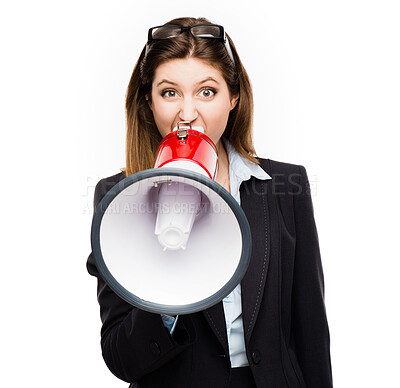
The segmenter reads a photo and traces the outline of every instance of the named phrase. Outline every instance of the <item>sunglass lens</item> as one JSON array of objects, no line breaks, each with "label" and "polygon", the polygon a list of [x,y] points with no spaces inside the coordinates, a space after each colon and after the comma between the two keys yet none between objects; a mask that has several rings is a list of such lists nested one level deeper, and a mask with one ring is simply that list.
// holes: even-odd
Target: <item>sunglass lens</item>
[{"label": "sunglass lens", "polygon": [[205,38],[209,37],[216,38],[220,38],[221,36],[220,28],[216,26],[208,25],[202,25],[198,26],[193,26],[191,30],[192,34],[197,37],[201,37]]},{"label": "sunglass lens", "polygon": [[180,27],[172,26],[161,26],[163,27],[159,27],[152,30],[152,38],[155,39],[166,39],[175,37],[179,35],[181,31]]}]

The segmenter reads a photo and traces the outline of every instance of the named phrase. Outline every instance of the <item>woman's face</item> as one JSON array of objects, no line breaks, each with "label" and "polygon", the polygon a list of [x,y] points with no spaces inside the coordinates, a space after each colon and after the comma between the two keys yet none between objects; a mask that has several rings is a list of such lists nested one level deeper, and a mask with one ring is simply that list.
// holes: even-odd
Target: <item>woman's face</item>
[{"label": "woman's face", "polygon": [[174,59],[160,65],[156,70],[152,85],[150,106],[159,132],[163,137],[171,133],[179,121],[190,121],[193,126],[202,126],[205,134],[217,145],[225,129],[230,112],[235,106],[239,96],[230,96],[227,84],[220,71],[210,65],[205,61],[189,57],[184,59]]}]

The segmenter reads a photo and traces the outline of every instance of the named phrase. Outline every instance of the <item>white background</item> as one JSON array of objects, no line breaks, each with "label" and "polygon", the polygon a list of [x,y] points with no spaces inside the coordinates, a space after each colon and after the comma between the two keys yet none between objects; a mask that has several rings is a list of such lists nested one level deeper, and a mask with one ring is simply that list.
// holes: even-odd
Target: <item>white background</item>
[{"label": "white background", "polygon": [[325,277],[327,314],[330,326],[332,362],[335,387],[398,387],[399,342],[399,201],[398,152],[400,124],[399,112],[400,100],[399,9],[396,1],[341,0],[331,1],[198,1],[193,6],[187,1],[139,1],[115,0],[26,1],[1,2],[0,17],[1,49],[1,221],[2,227],[1,260],[1,341],[2,369],[0,383],[1,387],[127,387],[108,371],[102,359],[99,344],[100,319],[96,296],[96,281],[86,273],[85,262],[90,250],[90,231],[94,185],[98,179],[117,173],[124,164],[125,119],[124,98],[131,72],[146,41],[148,28],[180,16],[204,16],[224,26],[234,41],[254,87],[255,103],[255,145],[259,156],[306,166],[311,184]]}]

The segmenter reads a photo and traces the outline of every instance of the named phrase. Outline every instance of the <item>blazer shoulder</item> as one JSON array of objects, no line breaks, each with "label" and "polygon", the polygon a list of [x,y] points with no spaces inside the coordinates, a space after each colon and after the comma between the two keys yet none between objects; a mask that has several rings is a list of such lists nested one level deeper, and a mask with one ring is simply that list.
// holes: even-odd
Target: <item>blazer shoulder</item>
[{"label": "blazer shoulder", "polygon": [[302,165],[284,162],[274,160],[270,159],[258,158],[260,165],[272,178],[274,174],[275,175],[284,176],[288,176],[291,174],[302,174],[305,169]]},{"label": "blazer shoulder", "polygon": [[97,184],[95,188],[94,201],[94,207],[95,209],[101,200],[109,190],[126,177],[125,173],[121,172],[114,175],[101,179]]},{"label": "blazer shoulder", "polygon": [[303,165],[283,162],[269,159],[265,159],[259,158],[260,166],[270,175],[274,194],[280,194],[287,193],[291,195],[287,198],[298,196],[301,194],[310,194],[311,191],[306,169]]}]

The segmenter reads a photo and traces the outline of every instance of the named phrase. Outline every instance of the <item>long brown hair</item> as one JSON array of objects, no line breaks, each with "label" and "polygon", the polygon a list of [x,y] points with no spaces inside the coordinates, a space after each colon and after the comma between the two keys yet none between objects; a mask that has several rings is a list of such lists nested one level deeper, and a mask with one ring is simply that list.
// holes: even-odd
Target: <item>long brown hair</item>
[{"label": "long brown hair", "polygon": [[[157,128],[146,97],[151,96],[152,83],[156,69],[163,63],[173,59],[192,57],[204,60],[220,71],[227,84],[231,96],[239,94],[239,100],[235,107],[230,113],[224,135],[234,148],[248,159],[256,163],[255,153],[252,136],[253,112],[253,96],[250,81],[237,53],[234,45],[227,34],[235,62],[235,65],[229,56],[225,47],[220,41],[212,39],[196,38],[189,32],[185,32],[176,37],[169,39],[153,41],[149,47],[147,54],[144,48],[135,66],[128,86],[126,98],[127,131],[126,144],[126,176],[153,167],[156,150],[162,138]],[[178,18],[165,23],[182,26],[189,26],[197,24],[212,24],[206,18]]]}]

